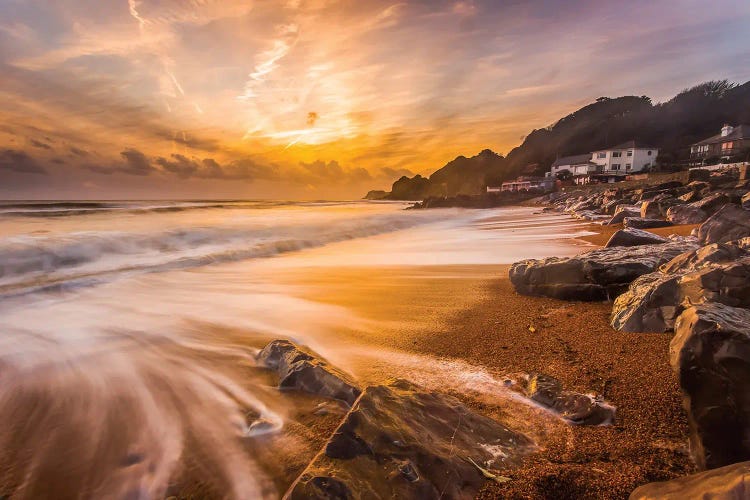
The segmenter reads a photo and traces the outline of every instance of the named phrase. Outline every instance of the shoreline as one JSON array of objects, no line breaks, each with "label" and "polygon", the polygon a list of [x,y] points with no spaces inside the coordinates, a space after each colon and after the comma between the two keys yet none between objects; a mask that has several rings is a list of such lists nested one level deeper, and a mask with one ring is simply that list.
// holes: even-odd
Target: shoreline
[{"label": "shoreline", "polygon": [[[342,286],[338,293],[331,291],[329,275],[325,296],[314,294],[308,298],[345,306],[364,316],[388,324],[421,304],[437,303],[433,316],[429,310],[421,326],[393,325],[377,335],[374,344],[438,359],[458,360],[478,366],[499,377],[521,372],[539,372],[558,378],[567,390],[598,394],[618,408],[615,425],[598,427],[567,425],[567,432],[549,434],[543,448],[525,458],[520,468],[502,471],[513,480],[501,485],[488,480],[477,497],[483,498],[627,498],[636,487],[650,482],[675,478],[695,471],[687,450],[688,428],[677,378],[668,361],[670,334],[616,332],[609,324],[612,303],[571,302],[517,294],[508,277],[509,265],[474,265],[470,266],[403,266],[380,270],[381,279],[370,278],[371,268],[351,268],[335,273]],[[618,227],[590,225],[598,234],[575,238],[600,247]],[[351,284],[367,283],[365,296],[345,296]],[[464,396],[464,402],[489,415],[498,410]],[[668,234],[688,234],[693,226],[674,226],[656,230]],[[460,300],[446,306],[452,293],[462,293]]]}]

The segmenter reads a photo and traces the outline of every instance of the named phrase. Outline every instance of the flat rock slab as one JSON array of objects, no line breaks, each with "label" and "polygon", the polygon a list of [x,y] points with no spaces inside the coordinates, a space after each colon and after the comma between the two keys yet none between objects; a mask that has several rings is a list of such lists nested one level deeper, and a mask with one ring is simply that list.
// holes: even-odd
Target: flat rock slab
[{"label": "flat rock slab", "polygon": [[651,483],[641,486],[631,493],[629,500],[690,500],[694,499],[729,500],[741,500],[750,498],[750,462],[747,461],[667,481]]},{"label": "flat rock slab", "polygon": [[322,357],[305,347],[299,346],[287,340],[274,340],[264,347],[257,356],[258,362],[268,368],[275,370],[279,377],[279,388],[294,389],[328,398],[336,399],[345,402],[351,406],[360,394],[360,390],[350,376],[332,366]]},{"label": "flat rock slab", "polygon": [[678,318],[675,324],[675,335],[670,344],[670,362],[678,375],[690,426],[690,443],[691,453],[699,468],[715,468],[750,459],[750,310],[732,307],[717,303],[710,303],[688,308]]},{"label": "flat rock slab", "polygon": [[591,301],[611,300],[626,290],[629,284],[638,277],[652,272],[681,253],[697,248],[697,243],[692,238],[681,238],[657,245],[644,245],[632,247],[614,247],[589,251],[574,257],[566,258],[552,257],[538,260],[530,259],[514,263],[510,268],[509,277],[517,292],[522,294],[545,296],[566,300]]},{"label": "flat rock slab", "polygon": [[605,245],[605,248],[620,246],[634,246],[654,244],[661,244],[669,242],[669,239],[640,229],[626,228],[617,231],[612,235]]},{"label": "flat rock slab", "polygon": [[473,412],[452,396],[426,391],[408,382],[399,380],[387,385],[373,386],[366,389],[322,451],[295,482],[284,497],[294,499],[342,499],[346,498],[389,499],[395,498],[416,499],[471,499],[486,480],[477,466],[493,471],[517,464],[520,457],[534,449],[533,443],[524,435],[513,431],[493,420]]}]

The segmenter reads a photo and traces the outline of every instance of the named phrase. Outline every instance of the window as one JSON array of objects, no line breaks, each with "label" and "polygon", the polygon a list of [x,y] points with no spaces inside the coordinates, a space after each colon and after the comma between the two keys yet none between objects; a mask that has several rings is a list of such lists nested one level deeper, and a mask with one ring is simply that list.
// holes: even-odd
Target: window
[{"label": "window", "polygon": [[634,151],[631,150],[627,151],[627,155],[628,157],[632,157],[633,156],[633,152]]},{"label": "window", "polygon": [[620,155],[623,154],[619,151],[616,151],[612,153],[612,157],[614,158],[618,158],[622,156]]},{"label": "window", "polygon": [[611,169],[614,170],[620,170],[620,165],[619,163],[617,164],[612,164]]},{"label": "window", "polygon": [[601,152],[597,153],[597,158],[603,159],[601,158],[606,158],[606,152]]},{"label": "window", "polygon": [[732,149],[733,147],[733,142],[726,142],[721,144],[723,145],[721,146],[722,150]]},{"label": "window", "polygon": [[652,155],[652,151],[649,150],[647,153],[648,156],[651,156]]},{"label": "window", "polygon": [[630,170],[632,166],[631,163],[627,163],[625,166],[626,171],[627,170]]}]

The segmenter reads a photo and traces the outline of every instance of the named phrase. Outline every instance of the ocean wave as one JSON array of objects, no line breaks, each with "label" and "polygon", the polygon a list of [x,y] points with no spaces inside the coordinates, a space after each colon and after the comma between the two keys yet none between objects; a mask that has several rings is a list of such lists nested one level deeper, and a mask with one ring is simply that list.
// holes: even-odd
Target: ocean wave
[{"label": "ocean wave", "polygon": [[288,206],[308,206],[321,207],[343,205],[351,205],[352,201],[291,201],[269,200],[245,200],[241,201],[229,200],[217,201],[190,201],[178,202],[174,201],[156,202],[24,202],[0,202],[0,217],[54,218],[109,213],[122,213],[137,214],[178,212],[215,209],[270,209]]},{"label": "ocean wave", "polygon": [[100,276],[126,272],[154,272],[203,266],[211,264],[267,257],[400,230],[441,219],[436,213],[424,214],[398,212],[337,219],[318,219],[308,223],[273,224],[268,221],[248,227],[192,227],[167,229],[153,232],[91,231],[69,233],[62,235],[26,235],[10,237],[0,241],[0,294],[17,293],[26,288],[59,288],[69,282],[95,283]]}]

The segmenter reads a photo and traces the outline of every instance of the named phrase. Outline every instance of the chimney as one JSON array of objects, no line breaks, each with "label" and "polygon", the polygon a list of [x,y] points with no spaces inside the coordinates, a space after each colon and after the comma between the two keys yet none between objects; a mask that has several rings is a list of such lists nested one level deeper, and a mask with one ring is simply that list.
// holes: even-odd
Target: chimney
[{"label": "chimney", "polygon": [[728,124],[724,124],[724,125],[721,130],[721,136],[724,137],[728,136],[733,130],[733,128],[732,126]]}]

